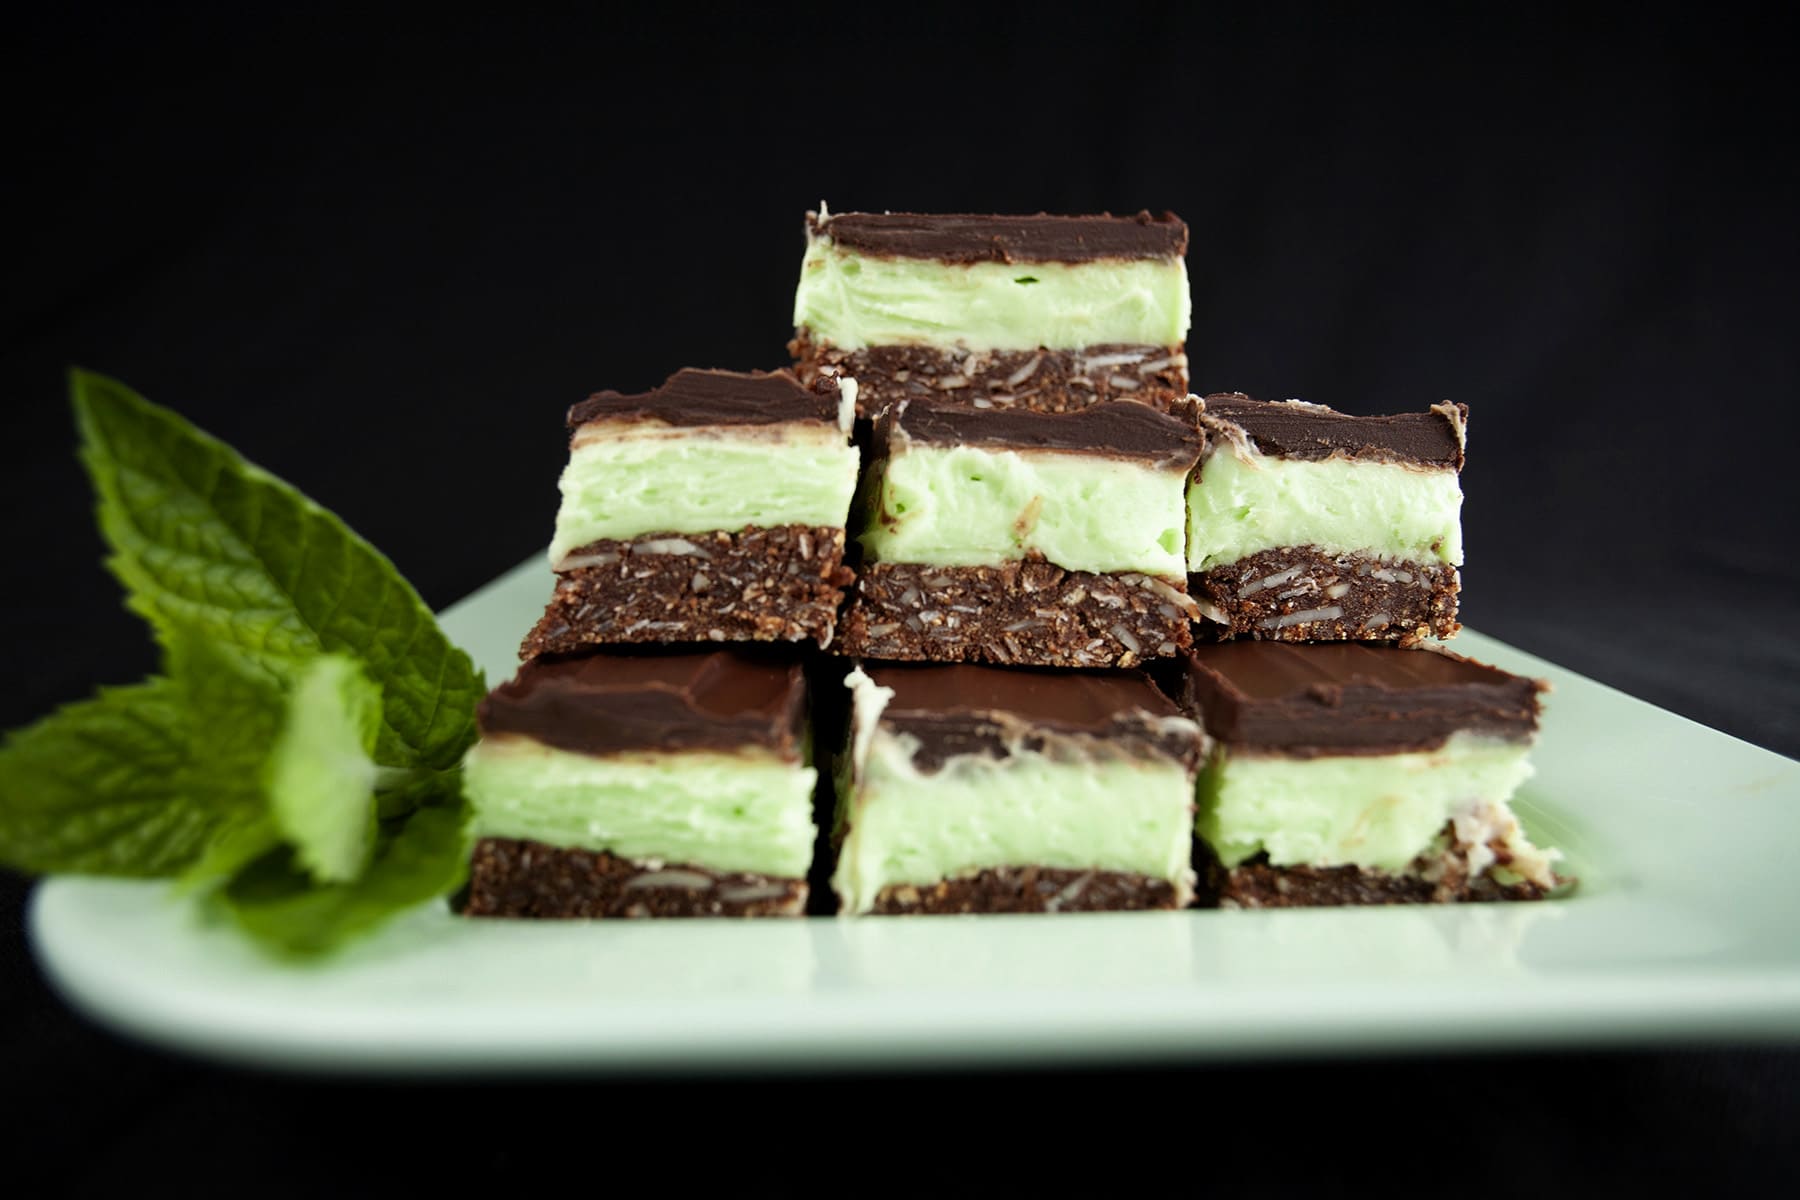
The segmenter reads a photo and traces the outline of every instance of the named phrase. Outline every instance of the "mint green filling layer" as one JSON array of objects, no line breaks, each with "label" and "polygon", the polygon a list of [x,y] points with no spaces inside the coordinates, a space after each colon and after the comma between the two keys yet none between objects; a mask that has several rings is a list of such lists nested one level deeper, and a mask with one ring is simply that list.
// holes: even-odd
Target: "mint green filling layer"
[{"label": "mint green filling layer", "polygon": [[1272,865],[1353,865],[1399,871],[1432,846],[1448,820],[1479,821],[1486,833],[1516,838],[1522,858],[1543,857],[1526,843],[1506,803],[1531,772],[1526,745],[1457,735],[1437,750],[1384,755],[1352,755],[1297,759],[1232,754],[1220,749],[1201,776],[1196,829],[1226,866],[1233,866],[1265,850]]},{"label": "mint green filling layer", "polygon": [[875,487],[878,500],[859,539],[868,555],[878,560],[951,566],[997,565],[1035,552],[1064,569],[1097,572],[1137,571],[1173,579],[1185,578],[1183,474],[1122,461],[1050,452],[995,451],[970,446],[934,447],[914,445],[891,455]]},{"label": "mint green filling layer", "polygon": [[553,565],[575,548],[600,539],[627,539],[654,532],[697,533],[797,524],[841,527],[846,523],[859,465],[858,453],[834,427],[776,427],[740,432],[724,430],[697,437],[693,431],[632,430],[578,438],[560,481],[562,496],[550,556]]},{"label": "mint green filling layer", "polygon": [[1190,293],[1183,260],[1104,260],[1082,263],[998,263],[950,264],[927,260],[865,256],[836,248],[828,240],[815,239],[808,245],[795,298],[794,325],[811,331],[814,339],[847,350],[894,344],[963,345],[976,350],[1075,349],[1109,343],[1174,347],[1184,342],[1190,319]]},{"label": "mint green filling layer", "polygon": [[1039,866],[1131,872],[1171,881],[1183,897],[1191,886],[1192,791],[1188,775],[1177,763],[1123,761],[1058,762],[1034,753],[953,759],[935,774],[921,774],[911,763],[909,740],[880,730],[868,742],[854,796],[840,795],[840,823],[849,823],[832,882],[846,913],[869,912],[882,888],[898,884],[926,885],[993,867]]},{"label": "mint green filling layer", "polygon": [[1320,461],[1287,460],[1252,452],[1247,458],[1231,447],[1221,447],[1204,460],[1188,490],[1188,569],[1197,572],[1223,566],[1260,551],[1288,546],[1315,546],[1334,554],[1365,553],[1412,562],[1437,561],[1458,567],[1463,561],[1460,515],[1462,496],[1458,474],[1450,470],[1336,459]]},{"label": "mint green filling layer", "polygon": [[815,830],[811,817],[815,769],[760,756],[696,753],[593,756],[552,748],[526,738],[486,740],[470,751],[465,764],[465,789],[473,810],[474,835],[536,840],[555,846],[610,852],[626,859],[690,864],[718,871],[743,871],[786,877],[804,877],[811,859]]}]

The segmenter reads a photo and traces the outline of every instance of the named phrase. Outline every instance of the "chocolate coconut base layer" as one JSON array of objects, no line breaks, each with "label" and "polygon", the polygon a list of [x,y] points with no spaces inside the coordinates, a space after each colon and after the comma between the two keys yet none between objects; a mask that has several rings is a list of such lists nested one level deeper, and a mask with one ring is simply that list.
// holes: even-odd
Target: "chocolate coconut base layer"
[{"label": "chocolate coconut base layer", "polygon": [[1065,412],[1109,400],[1136,400],[1164,409],[1188,396],[1187,359],[1180,346],[1098,345],[1076,350],[971,350],[962,346],[890,345],[847,350],[816,345],[803,329],[788,346],[801,382],[811,387],[821,378],[846,375],[857,380],[857,416],[874,417],[901,400],[937,399],[982,408],[1020,408],[1043,412]]},{"label": "chocolate coconut base layer", "polygon": [[1363,555],[1332,555],[1309,546],[1262,551],[1225,566],[1189,576],[1189,590],[1208,619],[1199,631],[1201,639],[1250,638],[1296,642],[1343,641],[1382,641],[1410,647],[1428,638],[1448,639],[1458,632],[1459,571],[1442,563],[1395,562]]},{"label": "chocolate coconut base layer", "polygon": [[901,661],[984,662],[1002,665],[1066,667],[1129,667],[1151,659],[1176,655],[1191,645],[1191,599],[1164,581],[1134,572],[1116,575],[1065,570],[1043,560],[1023,560],[997,566],[954,567],[896,562],[866,563],[858,573],[853,598],[844,618],[837,651],[848,656]]},{"label": "chocolate coconut base layer", "polygon": [[878,915],[992,913],[1031,913],[1166,910],[1182,907],[1183,898],[1169,881],[1131,873],[1029,866],[986,869],[974,875],[923,885],[891,885],[881,890],[871,912]]},{"label": "chocolate coconut base layer", "polygon": [[[1201,842],[1198,853],[1198,907],[1259,908],[1368,906],[1540,900],[1550,895],[1552,890],[1526,880],[1503,882],[1493,875],[1511,859],[1507,846],[1497,841],[1488,845],[1495,857],[1494,864],[1473,875],[1469,869],[1469,847],[1455,841],[1453,824],[1445,825],[1443,850],[1418,857],[1401,873],[1354,866],[1271,866],[1265,856],[1225,869]],[[1559,889],[1574,882],[1558,876]]]},{"label": "chocolate coconut base layer", "polygon": [[843,565],[844,529],[790,525],[766,529],[752,527],[734,533],[652,534],[625,540],[602,540],[580,547],[563,561],[556,590],[541,619],[522,644],[521,657],[573,652],[604,644],[815,640],[821,647],[831,644],[843,591],[854,577]]},{"label": "chocolate coconut base layer", "polygon": [[696,865],[636,863],[602,851],[561,848],[534,841],[503,838],[481,838],[474,847],[464,915],[479,917],[558,918],[801,916],[809,893],[807,880],[737,872],[716,872]]}]

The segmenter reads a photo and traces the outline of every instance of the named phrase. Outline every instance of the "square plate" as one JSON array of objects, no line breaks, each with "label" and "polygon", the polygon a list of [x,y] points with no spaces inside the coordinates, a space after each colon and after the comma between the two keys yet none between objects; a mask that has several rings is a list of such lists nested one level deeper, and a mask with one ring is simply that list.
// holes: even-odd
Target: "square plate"
[{"label": "square plate", "polygon": [[[1517,805],[1535,840],[1560,847],[1582,887],[1567,901],[1450,907],[841,920],[546,923],[461,921],[439,903],[420,907],[324,965],[282,966],[162,884],[58,877],[37,890],[29,922],[36,951],[50,978],[72,1004],[104,1025],[166,1047],[227,1060],[293,1068],[378,1072],[847,1066],[1148,1060],[1300,1053],[1800,1037],[1800,876],[1789,856],[1800,840],[1800,764],[1706,728],[1476,634],[1462,634],[1457,650],[1554,684],[1530,782]],[[518,640],[540,612],[551,578],[537,557],[447,611],[443,623],[497,681],[512,674]]]}]

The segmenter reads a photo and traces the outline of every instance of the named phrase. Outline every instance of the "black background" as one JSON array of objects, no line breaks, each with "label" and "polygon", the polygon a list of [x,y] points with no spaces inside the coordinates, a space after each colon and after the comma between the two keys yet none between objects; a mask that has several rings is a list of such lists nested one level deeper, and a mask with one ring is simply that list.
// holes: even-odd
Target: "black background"
[{"label": "black background", "polygon": [[[782,363],[806,207],[999,211],[1175,209],[1193,226],[1191,370],[1196,389],[1298,397],[1360,413],[1470,403],[1465,618],[1471,626],[1768,748],[1800,754],[1800,573],[1795,534],[1796,127],[1778,26],[1718,12],[1678,24],[1647,11],[1555,27],[1513,16],[1447,18],[1112,3],[1059,13],[1037,6],[634,11],[616,17],[401,20],[333,4],[259,15],[68,7],[13,19],[0,45],[0,187],[9,207],[0,309],[0,514],[5,528],[0,724],[10,726],[155,665],[149,644],[105,574],[73,445],[62,373],[76,363],[117,375],[301,486],[389,553],[435,606],[449,603],[544,544],[553,514],[565,406],[598,387],[645,388],[680,365],[764,366]],[[1006,1115],[1047,1121],[1121,1162],[1181,1155],[1197,1187],[1505,1186],[1540,1161],[1561,1181],[1694,1169],[1714,1181],[1800,1169],[1800,1053],[1729,1049],[879,1080],[394,1087],[291,1081],[201,1067],[124,1045],[76,1021],[45,990],[22,945],[23,880],[0,879],[5,1131],[32,1164],[85,1192],[155,1183],[360,1191],[383,1178],[528,1185],[550,1155],[612,1153],[633,1122],[698,1121],[718,1146],[748,1127],[783,1131],[757,1178],[804,1183],[825,1148],[855,1149],[857,1128],[923,1125],[915,1167]],[[336,1174],[340,1152],[377,1151],[387,1173]],[[431,1121],[429,1154],[398,1132]]]}]

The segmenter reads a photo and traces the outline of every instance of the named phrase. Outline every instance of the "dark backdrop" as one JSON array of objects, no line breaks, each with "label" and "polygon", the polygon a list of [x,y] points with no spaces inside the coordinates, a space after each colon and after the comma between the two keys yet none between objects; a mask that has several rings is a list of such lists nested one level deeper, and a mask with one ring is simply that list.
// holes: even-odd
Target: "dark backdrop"
[{"label": "dark backdrop", "polygon": [[[442,606],[541,547],[551,526],[565,406],[598,387],[644,388],[682,364],[746,367],[782,362],[806,207],[987,211],[1175,209],[1191,223],[1195,389],[1299,397],[1358,412],[1417,409],[1447,397],[1471,404],[1465,616],[1470,624],[1643,697],[1789,755],[1800,751],[1800,642],[1794,505],[1796,131],[1777,26],[1718,14],[1674,24],[1647,14],[1555,28],[1521,18],[1388,19],[1247,6],[1224,13],[1113,3],[1057,15],[1037,6],[642,11],[609,19],[402,20],[326,4],[271,17],[71,7],[12,19],[0,46],[0,189],[10,203],[0,307],[5,726],[153,667],[149,645],[101,568],[63,390],[68,364],[108,371],[192,418],[347,517]],[[197,1067],[124,1046],[65,1015],[28,964],[19,927],[23,881],[0,883],[5,1072],[22,1117],[6,1128],[87,1188],[144,1180],[157,1151],[244,1167],[279,1159],[289,1184],[322,1182],[333,1143],[370,1148],[406,1113],[452,1122],[502,1117],[498,1140],[463,1149],[468,1180],[521,1178],[545,1110],[563,1139],[643,1113],[933,1112],[949,1091],[961,1122],[1067,1090],[1060,1121],[1126,1112],[1114,1101],[1172,1083],[1197,1172],[1220,1183],[1358,1180],[1363,1141],[1429,1146],[1435,1169],[1480,1178],[1481,1146],[1514,1141],[1570,1177],[1696,1166],[1718,1177],[1795,1165],[1797,1056],[1761,1051],[1446,1060],[871,1084],[405,1091],[291,1083]],[[1273,1131],[1307,1121],[1317,1154],[1293,1159]]]}]

